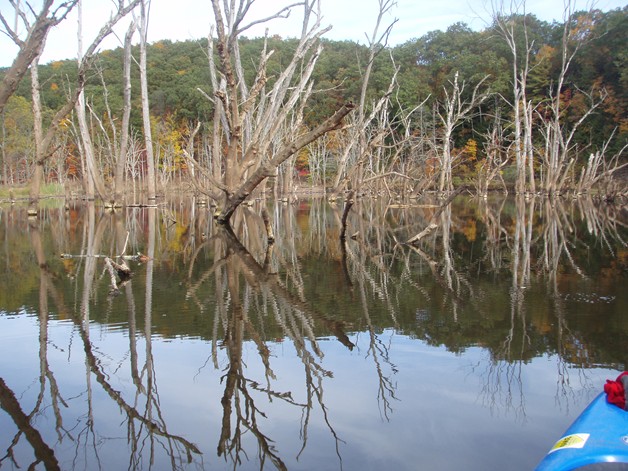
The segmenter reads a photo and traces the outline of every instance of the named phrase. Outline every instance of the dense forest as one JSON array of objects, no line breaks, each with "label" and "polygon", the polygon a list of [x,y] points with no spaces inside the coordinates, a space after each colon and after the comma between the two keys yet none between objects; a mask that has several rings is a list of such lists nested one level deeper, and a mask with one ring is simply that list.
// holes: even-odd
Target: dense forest
[{"label": "dense forest", "polygon": [[[495,188],[524,192],[599,191],[611,196],[622,191],[616,180],[626,159],[622,154],[628,138],[626,40],[628,33],[628,7],[605,12],[595,10],[572,13],[564,22],[547,23],[530,14],[496,12],[492,24],[477,32],[461,22],[396,46],[385,46],[385,35],[368,45],[315,37],[322,46],[321,52],[308,50],[301,54],[302,41],[297,38],[238,38],[234,56],[243,99],[260,83],[264,86],[253,108],[261,109],[299,52],[301,73],[290,75],[284,89],[298,88],[305,68],[313,62],[306,104],[285,100],[279,105],[295,107],[283,134],[273,135],[265,149],[269,155],[287,135],[313,129],[345,103],[354,103],[357,109],[345,119],[346,126],[336,128],[301,149],[281,166],[275,184],[282,193],[294,191],[294,184],[324,186],[335,192],[348,188],[370,190],[388,179],[390,189],[453,191],[458,186],[474,187],[480,194]],[[146,78],[156,178],[161,187],[200,178],[191,165],[218,177],[225,174],[228,164],[217,165],[212,141],[217,119],[217,98],[215,69],[223,81],[227,73],[215,40],[173,42],[165,40],[146,45]],[[113,179],[120,147],[125,103],[124,47],[95,54],[83,78],[86,121],[97,168],[107,186]],[[2,122],[2,184],[17,185],[31,181],[35,159],[32,75],[26,74],[5,106]],[[50,182],[82,181],[88,170],[85,158],[86,142],[73,109],[57,126],[50,158],[45,159],[44,180]],[[145,127],[142,111],[140,45],[131,47],[129,139],[124,176],[126,183],[142,181],[147,173]],[[37,66],[43,125],[50,123],[79,83],[77,60],[65,60]],[[226,130],[220,143],[227,159],[229,138]],[[208,177],[200,186],[211,186],[215,181]]]}]

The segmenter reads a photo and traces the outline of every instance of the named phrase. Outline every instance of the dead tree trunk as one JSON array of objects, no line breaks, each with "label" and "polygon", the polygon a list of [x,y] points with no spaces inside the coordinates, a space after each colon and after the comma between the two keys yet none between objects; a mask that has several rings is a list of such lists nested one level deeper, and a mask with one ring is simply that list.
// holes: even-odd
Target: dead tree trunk
[{"label": "dead tree trunk", "polygon": [[28,13],[22,10],[19,2],[11,2],[14,8],[16,18],[22,18],[27,32],[26,39],[20,39],[16,27],[14,30],[0,12],[0,21],[4,28],[4,32],[19,48],[19,52],[0,83],[0,113],[1,115],[9,98],[16,90],[20,82],[28,70],[32,62],[42,54],[47,35],[51,28],[63,21],[76,4],[78,0],[67,1],[53,9],[54,0],[44,0],[40,13],[36,15],[32,24],[27,18]]},{"label": "dead tree trunk", "polygon": [[[92,140],[86,117],[86,107],[84,90],[80,89],[78,99],[75,108],[80,134],[80,139],[82,143],[83,156],[88,174],[83,177],[87,179],[87,200],[94,200],[96,191],[101,199],[105,198],[105,193],[104,183],[101,172],[96,168],[96,164]],[[79,0],[78,7],[78,63],[79,69],[84,59],[82,50],[83,46],[82,27],[82,0]]]},{"label": "dead tree trunk", "polygon": [[[32,100],[33,122],[33,127],[35,142],[35,147],[36,163],[33,178],[37,177],[40,180],[43,176],[43,165],[40,166],[37,162],[39,161],[39,156],[43,154],[43,127],[42,110],[40,90],[40,86],[38,70],[39,66],[39,55],[33,59],[30,70],[31,78],[31,92]],[[34,212],[29,207],[29,215],[37,215],[36,211]]]},{"label": "dead tree trunk", "polygon": [[44,174],[43,170],[46,160],[53,154],[54,150],[51,146],[57,131],[60,124],[74,108],[84,87],[86,73],[90,66],[93,57],[98,47],[104,38],[110,34],[115,24],[133,9],[140,0],[131,0],[129,4],[125,7],[122,1],[116,11],[102,28],[100,29],[95,38],[87,49],[80,64],[77,76],[77,81],[74,89],[70,94],[62,108],[58,110],[52,119],[45,134],[43,134],[40,144],[36,146],[39,150],[36,156],[35,169],[31,181],[29,195],[29,211],[36,213],[40,194],[40,189]]},{"label": "dead tree trunk", "polygon": [[123,189],[125,172],[127,161],[127,155],[129,148],[129,128],[131,108],[131,41],[136,28],[134,20],[129,27],[125,36],[124,47],[123,80],[124,80],[123,103],[123,111],[119,152],[114,172],[114,193],[112,206],[121,205],[123,198]]},{"label": "dead tree trunk", "polygon": [[156,183],[155,166],[150,115],[148,93],[146,55],[148,19],[150,3],[147,5],[146,0],[140,0],[140,9],[141,12],[139,25],[140,39],[140,77],[141,93],[142,113],[145,145],[147,166],[147,174],[148,198],[149,202],[153,202],[156,198]]},{"label": "dead tree trunk", "polygon": [[444,86],[445,100],[442,106],[437,113],[442,125],[442,144],[440,152],[440,168],[439,191],[445,193],[453,191],[452,167],[454,157],[451,152],[452,137],[454,130],[466,120],[470,118],[472,113],[488,96],[487,92],[480,93],[480,88],[487,77],[482,80],[474,87],[471,98],[464,100],[463,95],[465,87],[465,82],[459,83],[458,78],[458,72],[456,72],[451,87],[451,92]]},{"label": "dead tree trunk", "polygon": [[338,129],[342,124],[343,119],[354,107],[353,103],[349,103],[344,105],[333,115],[316,128],[295,140],[284,145],[276,155],[270,160],[263,162],[257,169],[238,189],[233,195],[228,198],[224,209],[218,217],[218,221],[225,224],[229,219],[235,210],[258,185],[265,179],[273,175],[277,167],[300,149],[306,146],[328,132]]},{"label": "dead tree trunk", "polygon": [[[334,114],[314,129],[304,132],[301,125],[304,106],[312,92],[311,75],[322,49],[318,39],[329,29],[320,29],[320,6],[318,0],[314,0],[287,6],[265,19],[244,23],[252,0],[241,0],[228,3],[212,0],[216,29],[215,49],[219,61],[213,59],[214,40],[210,35],[210,73],[213,97],[206,95],[215,104],[214,127],[212,150],[213,171],[201,172],[212,177],[212,185],[222,191],[221,209],[215,218],[221,223],[227,223],[235,210],[265,179],[276,174],[277,167],[302,148],[327,133],[340,127],[343,119],[354,107],[351,103],[345,104]],[[247,84],[242,67],[238,43],[239,36],[253,25],[287,16],[292,8],[303,7],[302,34],[293,56],[268,91],[266,73],[267,61],[273,53],[264,46],[257,68],[257,75],[251,84]],[[271,153],[271,148],[284,129],[290,127],[294,131],[288,135],[296,136],[280,142],[278,148]],[[206,194],[214,198],[215,192],[208,190]]]},{"label": "dead tree trunk", "polygon": [[[493,12],[493,17],[501,36],[507,44],[512,54],[513,80],[512,84],[513,100],[511,104],[513,111],[515,165],[516,167],[516,178],[515,187],[516,193],[535,192],[534,165],[533,161],[531,105],[527,97],[526,87],[530,69],[530,57],[532,52],[533,44],[529,41],[526,21],[525,0],[520,3],[511,2],[509,15],[504,17],[503,5],[500,5],[502,10]],[[520,15],[519,8],[523,9],[522,26],[520,34],[516,28],[515,18]],[[518,50],[519,35],[523,35],[524,52]],[[522,60],[521,67],[518,61]]]}]

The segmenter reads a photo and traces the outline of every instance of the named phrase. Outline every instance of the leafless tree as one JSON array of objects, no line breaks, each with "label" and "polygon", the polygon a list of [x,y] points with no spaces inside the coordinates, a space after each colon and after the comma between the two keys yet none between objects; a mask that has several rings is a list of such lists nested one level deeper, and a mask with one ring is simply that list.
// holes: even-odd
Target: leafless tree
[{"label": "leafless tree", "polygon": [[576,132],[582,123],[600,106],[607,96],[606,89],[592,89],[588,92],[577,90],[589,100],[589,106],[570,127],[566,122],[564,111],[565,106],[563,95],[567,74],[575,57],[582,46],[591,39],[590,34],[587,30],[581,31],[574,27],[575,2],[565,0],[563,19],[564,23],[561,44],[561,68],[556,82],[549,92],[549,119],[544,119],[545,123],[541,131],[544,141],[542,186],[544,191],[550,195],[558,194],[562,191],[571,175],[575,161],[573,154],[575,147],[572,142]]},{"label": "leafless tree", "polygon": [[[227,223],[238,206],[267,178],[276,175],[278,167],[298,151],[325,134],[342,126],[343,118],[355,107],[350,103],[343,105],[336,112],[313,129],[305,131],[301,125],[304,106],[312,91],[311,74],[322,49],[319,39],[330,28],[322,28],[319,0],[309,0],[287,5],[268,17],[247,23],[246,16],[254,0],[241,0],[229,3],[211,0],[216,24],[216,39],[210,36],[208,53],[213,96],[206,95],[215,106],[212,151],[212,168],[203,173],[211,182],[211,188],[200,189],[220,204],[220,209],[216,216],[219,222]],[[246,83],[241,62],[238,41],[240,35],[254,25],[285,17],[296,7],[304,9],[301,36],[293,56],[268,91],[266,71],[267,61],[273,53],[264,46],[257,69],[257,75],[251,84]],[[282,127],[293,124],[294,133],[270,153],[271,147]],[[217,64],[214,58],[214,47],[217,54]]]},{"label": "leafless tree", "polygon": [[[75,109],[80,135],[82,154],[86,171],[84,177],[86,180],[85,185],[88,199],[93,201],[96,191],[100,199],[105,199],[106,192],[101,172],[97,167],[95,156],[93,143],[87,121],[86,112],[86,103],[84,90],[80,89]],[[83,4],[82,0],[78,0],[78,48],[77,59],[79,70],[84,59],[83,55]]]},{"label": "leafless tree", "polygon": [[580,176],[576,184],[576,191],[578,195],[590,192],[595,186],[599,186],[607,201],[613,201],[617,194],[626,193],[627,189],[620,190],[620,184],[614,180],[614,173],[628,166],[628,162],[622,163],[620,157],[628,147],[628,145],[623,146],[620,150],[611,156],[607,155],[608,147],[614,136],[614,132],[606,141],[603,145],[601,149],[591,153],[586,163],[581,170]]},{"label": "leafless tree", "polygon": [[[517,193],[535,192],[535,182],[532,137],[532,103],[528,99],[526,90],[528,77],[531,69],[530,59],[534,45],[533,41],[529,40],[526,22],[526,8],[525,0],[518,0],[509,2],[509,7],[507,11],[502,0],[497,4],[493,4],[492,16],[500,35],[510,49],[512,55],[513,79],[512,84],[513,100],[512,104],[514,132],[513,144],[515,157],[516,175],[515,189]],[[521,32],[517,31],[516,17],[521,15],[522,19]],[[523,34],[523,51],[518,47],[520,34]]]},{"label": "leafless tree", "polygon": [[66,102],[54,115],[46,131],[37,147],[35,159],[35,169],[31,180],[29,196],[29,211],[36,214],[41,184],[43,180],[45,162],[53,153],[52,144],[60,124],[74,108],[84,87],[86,74],[92,62],[93,57],[103,39],[111,33],[113,27],[125,16],[134,9],[140,0],[131,0],[126,6],[123,1],[116,5],[117,9],[99,31],[83,55],[78,68],[77,81],[69,92]]},{"label": "leafless tree", "polygon": [[136,28],[134,20],[130,25],[125,35],[124,44],[124,62],[123,81],[124,85],[123,100],[123,113],[121,127],[120,145],[114,172],[114,188],[112,205],[120,204],[122,200],[122,193],[125,171],[128,159],[128,155],[130,146],[129,127],[131,108],[131,41]]},{"label": "leafless tree", "polygon": [[[365,158],[373,142],[369,143],[368,132],[369,127],[381,110],[387,108],[388,103],[396,84],[396,70],[391,82],[388,91],[375,102],[368,113],[366,99],[370,79],[376,57],[385,49],[392,29],[397,20],[393,21],[381,31],[383,18],[397,3],[393,0],[379,0],[379,6],[378,15],[371,35],[367,37],[369,52],[365,70],[363,72],[359,106],[353,120],[348,141],[344,146],[343,152],[339,159],[337,171],[332,187],[335,196],[349,179],[346,170],[348,165],[351,161],[357,164],[354,168],[359,170],[362,166],[361,160]],[[355,174],[353,178],[354,182],[360,181],[360,175]],[[377,132],[372,140],[377,141]]]},{"label": "leafless tree", "polygon": [[150,7],[150,0],[139,0],[140,4],[140,19],[138,23],[138,27],[140,36],[140,60],[139,64],[140,70],[141,97],[142,107],[142,115],[147,167],[147,196],[149,203],[154,202],[156,197],[155,164],[150,115],[148,92],[146,55],[148,26]]},{"label": "leafless tree", "polygon": [[504,144],[506,140],[504,127],[498,110],[492,124],[484,134],[484,144],[485,158],[476,165],[477,176],[475,185],[478,196],[483,198],[487,198],[489,190],[494,180],[499,177],[504,190],[507,194],[507,189],[504,181],[501,175],[503,169],[509,162],[507,155],[508,149]]},{"label": "leafless tree", "polygon": [[443,102],[439,107],[437,114],[442,126],[442,131],[441,144],[439,152],[440,167],[439,180],[439,191],[446,193],[453,191],[452,167],[456,156],[452,155],[452,139],[453,131],[458,127],[466,120],[470,118],[480,104],[488,98],[488,92],[481,90],[483,84],[488,77],[485,77],[476,84],[473,90],[470,98],[463,98],[463,94],[466,87],[465,82],[459,83],[458,76],[458,72],[456,72],[452,83],[450,82],[451,90],[444,86],[444,91],[445,97]]},{"label": "leafless tree", "polygon": [[[41,55],[50,29],[63,21],[74,7],[78,0],[64,1],[55,7],[55,0],[45,0],[39,13],[34,12],[29,4],[27,4],[30,11],[25,11],[20,1],[9,0],[15,19],[14,27],[10,26],[8,20],[0,10],[0,18],[3,28],[0,32],[8,36],[19,48],[17,55],[0,84],[0,114],[1,114],[9,98],[15,91],[34,60]],[[26,32],[26,37],[22,38],[17,25],[22,22]],[[29,18],[32,14],[33,19]]]}]

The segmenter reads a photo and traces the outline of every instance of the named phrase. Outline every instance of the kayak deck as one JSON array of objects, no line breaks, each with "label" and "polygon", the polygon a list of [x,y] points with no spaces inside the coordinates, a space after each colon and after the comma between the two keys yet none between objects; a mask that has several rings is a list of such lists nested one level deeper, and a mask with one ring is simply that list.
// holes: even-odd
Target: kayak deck
[{"label": "kayak deck", "polygon": [[588,406],[550,450],[538,466],[537,471],[552,471],[571,470],[587,465],[599,463],[628,463],[628,412],[606,402],[606,394],[600,393]]}]

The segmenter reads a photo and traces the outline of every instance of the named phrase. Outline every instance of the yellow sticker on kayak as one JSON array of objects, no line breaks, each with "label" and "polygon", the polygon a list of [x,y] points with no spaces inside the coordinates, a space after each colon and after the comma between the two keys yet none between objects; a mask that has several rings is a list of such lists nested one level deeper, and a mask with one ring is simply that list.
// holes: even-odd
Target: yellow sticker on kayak
[{"label": "yellow sticker on kayak", "polygon": [[580,433],[576,434],[568,435],[559,439],[551,449],[549,453],[556,451],[560,449],[573,448],[583,448],[590,435],[591,434],[585,433]]}]

